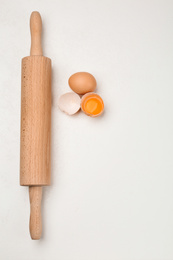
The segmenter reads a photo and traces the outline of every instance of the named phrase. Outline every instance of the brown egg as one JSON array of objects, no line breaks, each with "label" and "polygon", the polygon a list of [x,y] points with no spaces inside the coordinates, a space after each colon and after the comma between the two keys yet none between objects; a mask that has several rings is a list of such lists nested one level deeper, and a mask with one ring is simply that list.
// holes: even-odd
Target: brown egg
[{"label": "brown egg", "polygon": [[89,92],[93,92],[95,89],[97,84],[95,79],[94,76],[87,72],[79,72],[74,74],[70,77],[68,82],[71,89],[78,94],[82,94],[81,95],[85,94]]}]

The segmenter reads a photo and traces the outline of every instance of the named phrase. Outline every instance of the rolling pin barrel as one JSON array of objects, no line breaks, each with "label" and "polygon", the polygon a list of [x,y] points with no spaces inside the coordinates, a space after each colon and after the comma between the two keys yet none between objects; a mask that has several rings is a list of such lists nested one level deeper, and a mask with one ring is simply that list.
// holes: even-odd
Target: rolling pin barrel
[{"label": "rolling pin barrel", "polygon": [[51,61],[49,58],[42,56],[41,37],[41,29],[42,27],[40,14],[37,12],[32,12],[30,21],[31,35],[31,49],[30,54],[32,55],[22,59],[21,107],[21,141],[20,164],[20,185],[25,186],[29,186],[30,208],[31,208],[30,221],[30,232],[32,239],[39,239],[41,236],[42,227],[41,226],[41,208],[42,186],[50,185],[50,156],[51,134]]},{"label": "rolling pin barrel", "polygon": [[23,58],[22,63],[22,78],[21,101],[21,161],[20,184],[25,186],[42,185],[50,185],[50,143],[51,109],[51,91],[50,87],[51,81],[51,60],[43,56],[31,56]]}]

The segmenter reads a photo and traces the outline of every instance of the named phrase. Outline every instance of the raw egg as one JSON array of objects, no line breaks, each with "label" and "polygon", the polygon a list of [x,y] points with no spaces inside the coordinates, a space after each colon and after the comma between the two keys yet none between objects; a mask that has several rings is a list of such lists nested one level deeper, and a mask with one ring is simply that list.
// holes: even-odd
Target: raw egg
[{"label": "raw egg", "polygon": [[104,103],[102,99],[98,94],[92,93],[88,93],[84,95],[81,100],[81,108],[84,113],[92,117],[96,117],[101,115],[103,113],[104,107]]},{"label": "raw egg", "polygon": [[89,92],[93,92],[95,89],[97,84],[95,79],[94,76],[87,72],[77,72],[70,77],[68,82],[71,89],[78,94],[82,95],[87,93]]},{"label": "raw egg", "polygon": [[60,96],[60,97],[58,101],[58,105],[61,111],[62,111],[69,115],[73,115],[73,114],[77,113],[80,108],[80,105],[81,99],[79,95],[73,92],[69,92],[67,93],[66,93]]}]

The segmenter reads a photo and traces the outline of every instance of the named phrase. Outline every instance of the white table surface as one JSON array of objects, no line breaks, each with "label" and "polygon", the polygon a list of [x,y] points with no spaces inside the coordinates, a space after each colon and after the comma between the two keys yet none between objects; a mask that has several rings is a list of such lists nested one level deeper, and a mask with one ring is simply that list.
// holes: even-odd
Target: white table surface
[{"label": "white table surface", "polygon": [[[88,0],[84,1],[50,0],[23,0],[0,0],[0,143],[0,260],[7,260],[173,260],[173,254],[173,75],[173,1],[141,0]],[[19,186],[20,130],[20,104],[21,58],[29,55],[30,43],[29,18],[33,10],[41,12],[43,23],[43,45],[44,55],[50,57],[53,65],[52,103],[52,186],[44,188],[42,208],[43,220],[43,238],[39,241],[30,240],[28,224],[29,218],[29,203],[28,188]],[[96,77],[98,84],[97,93],[101,95],[105,103],[105,114],[97,119],[90,118],[81,113],[70,118],[58,109],[57,102],[59,96],[69,90],[68,79],[70,75],[79,71],[88,71]]]}]

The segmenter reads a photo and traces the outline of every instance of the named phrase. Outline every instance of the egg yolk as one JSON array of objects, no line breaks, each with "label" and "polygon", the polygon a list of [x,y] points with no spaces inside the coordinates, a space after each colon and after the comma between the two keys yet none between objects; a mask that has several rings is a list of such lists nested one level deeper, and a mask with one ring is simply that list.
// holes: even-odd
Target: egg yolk
[{"label": "egg yolk", "polygon": [[93,95],[86,97],[86,101],[85,99],[82,107],[84,111],[85,112],[90,115],[95,116],[99,115],[103,110],[104,105],[102,100],[98,95],[94,95],[92,96]]}]

